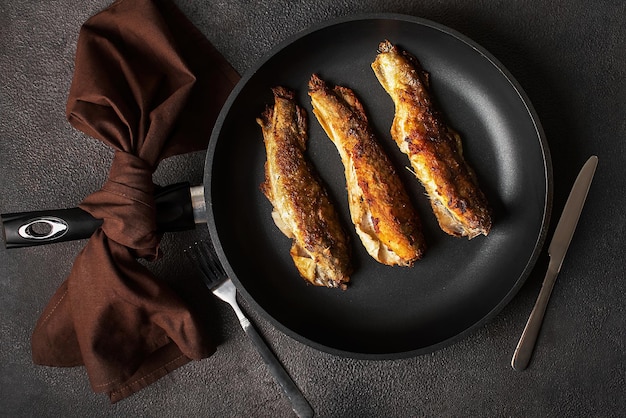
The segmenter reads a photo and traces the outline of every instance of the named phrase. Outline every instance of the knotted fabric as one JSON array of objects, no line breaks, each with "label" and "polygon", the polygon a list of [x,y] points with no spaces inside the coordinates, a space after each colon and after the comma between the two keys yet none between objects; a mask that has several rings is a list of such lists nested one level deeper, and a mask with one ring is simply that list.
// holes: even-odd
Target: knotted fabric
[{"label": "knotted fabric", "polygon": [[160,257],[152,175],[161,160],[169,156],[206,148],[214,122],[227,96],[239,77],[229,64],[169,0],[120,0],[87,21],[81,29],[77,45],[75,69],[66,110],[68,119],[74,127],[110,145],[115,151],[108,178],[102,189],[87,197],[79,206],[103,222],[77,257],[69,275],[51,299],[35,327],[32,338],[32,350],[35,363],[53,366],[85,365],[94,392],[108,392],[112,403],[130,395],[192,359],[198,360],[211,355],[215,350],[204,329],[178,296],[162,281],[156,278],[138,259],[154,260]]}]

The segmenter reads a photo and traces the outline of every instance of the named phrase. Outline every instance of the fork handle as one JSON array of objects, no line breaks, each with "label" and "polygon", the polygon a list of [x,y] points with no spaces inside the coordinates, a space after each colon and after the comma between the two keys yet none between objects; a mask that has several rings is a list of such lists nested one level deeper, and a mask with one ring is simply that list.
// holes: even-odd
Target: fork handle
[{"label": "fork handle", "polygon": [[264,361],[268,367],[271,373],[291,403],[292,408],[296,415],[301,418],[306,417],[313,417],[314,413],[313,409],[298,388],[264,340],[246,317],[242,315],[244,317],[239,319],[243,329],[256,346]]}]

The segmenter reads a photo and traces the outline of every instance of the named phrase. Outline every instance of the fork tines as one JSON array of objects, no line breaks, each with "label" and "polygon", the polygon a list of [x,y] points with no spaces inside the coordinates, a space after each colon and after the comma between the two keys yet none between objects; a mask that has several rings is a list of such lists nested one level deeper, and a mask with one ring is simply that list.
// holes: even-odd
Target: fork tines
[{"label": "fork tines", "polygon": [[199,241],[190,246],[185,252],[187,256],[198,269],[205,284],[212,290],[226,280],[227,276],[223,268],[211,243],[204,241]]}]

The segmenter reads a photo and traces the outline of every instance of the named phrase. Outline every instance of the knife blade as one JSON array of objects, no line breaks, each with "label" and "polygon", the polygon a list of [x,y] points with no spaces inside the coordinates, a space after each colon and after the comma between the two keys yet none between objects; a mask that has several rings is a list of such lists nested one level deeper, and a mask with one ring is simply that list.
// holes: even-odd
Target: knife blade
[{"label": "knife blade", "polygon": [[549,261],[548,267],[539,295],[530,315],[512,358],[511,365],[514,370],[521,371],[527,368],[542,324],[548,302],[557,277],[560,270],[572,238],[585,202],[598,162],[597,156],[591,156],[584,165],[578,175],[564,207],[548,249]]}]

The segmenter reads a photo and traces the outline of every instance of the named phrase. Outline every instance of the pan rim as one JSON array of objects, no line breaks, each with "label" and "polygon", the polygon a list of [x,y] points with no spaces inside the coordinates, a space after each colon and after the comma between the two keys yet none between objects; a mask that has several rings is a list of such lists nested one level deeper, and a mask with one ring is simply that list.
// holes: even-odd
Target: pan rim
[{"label": "pan rim", "polygon": [[[492,55],[485,49],[469,38],[453,29],[427,19],[397,13],[368,13],[344,17],[318,23],[285,39],[274,47],[246,72],[230,94],[217,119],[210,140],[206,157],[204,179],[205,197],[207,204],[208,229],[220,261],[244,298],[261,316],[286,335],[310,347],[338,356],[368,360],[388,360],[414,357],[439,350],[463,339],[494,318],[513,298],[526,281],[533,269],[542,251],[546,238],[551,215],[553,191],[552,164],[547,140],[538,116],[527,95],[512,74]],[[213,196],[212,175],[215,152],[222,126],[240,92],[261,68],[277,54],[295,42],[314,33],[335,26],[365,20],[381,20],[402,21],[430,28],[452,37],[476,51],[496,69],[513,89],[523,105],[534,128],[539,144],[544,171],[543,175],[545,183],[544,206],[540,229],[530,257],[514,284],[505,296],[487,314],[467,328],[451,337],[434,344],[407,351],[384,353],[358,352],[333,347],[314,341],[287,327],[265,310],[247,291],[235,274],[223,249],[217,228],[213,206]]]}]

